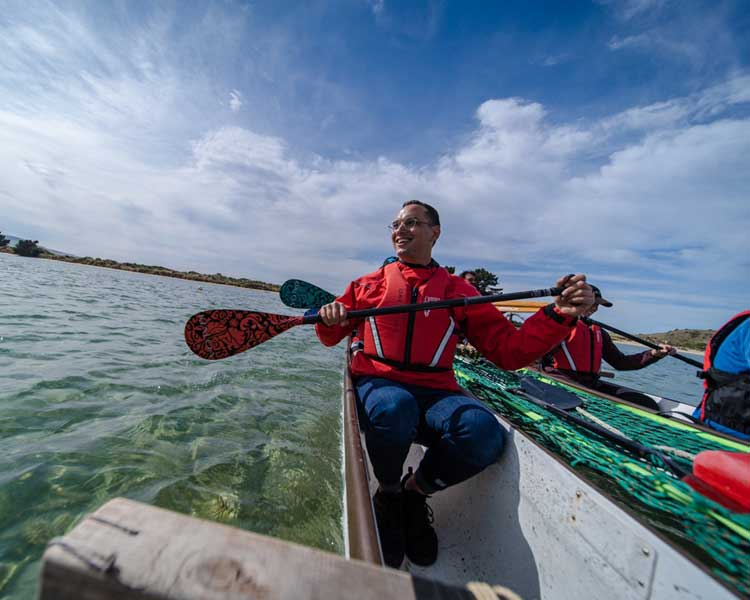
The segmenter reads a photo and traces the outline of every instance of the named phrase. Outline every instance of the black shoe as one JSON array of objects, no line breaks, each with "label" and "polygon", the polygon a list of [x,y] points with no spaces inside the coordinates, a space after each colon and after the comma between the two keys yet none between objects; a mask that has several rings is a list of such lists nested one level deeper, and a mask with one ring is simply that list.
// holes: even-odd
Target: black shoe
[{"label": "black shoe", "polygon": [[428,496],[403,488],[406,482],[412,473],[411,467],[408,474],[401,481],[404,511],[405,553],[411,562],[420,566],[428,566],[433,564],[436,560],[438,552],[438,539],[432,524],[434,520],[433,511],[427,503]]},{"label": "black shoe", "polygon": [[403,494],[399,493],[393,494],[378,490],[373,497],[373,502],[382,552],[386,565],[395,568],[399,568],[404,559],[404,535],[402,513],[403,513],[402,498]]}]

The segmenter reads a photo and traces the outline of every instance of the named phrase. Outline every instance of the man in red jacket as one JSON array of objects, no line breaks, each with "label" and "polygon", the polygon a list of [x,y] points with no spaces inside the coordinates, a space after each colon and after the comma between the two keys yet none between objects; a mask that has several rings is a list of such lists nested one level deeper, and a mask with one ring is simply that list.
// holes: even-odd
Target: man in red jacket
[{"label": "man in red jacket", "polygon": [[[427,204],[414,200],[406,202],[390,226],[391,238],[398,260],[352,282],[337,300],[321,308],[322,323],[315,330],[324,345],[334,346],[356,328],[364,347],[352,357],[352,368],[368,450],[380,486],[373,499],[385,563],[398,568],[405,553],[414,564],[431,565],[437,558],[437,537],[432,526],[432,512],[426,503],[428,495],[472,477],[497,459],[504,445],[503,431],[494,415],[459,387],[451,368],[459,332],[486,357],[503,369],[516,369],[531,364],[567,336],[581,314],[593,304],[593,294],[582,274],[558,279],[557,286],[566,286],[563,294],[517,329],[491,304],[347,320],[348,311],[377,307],[476,296],[476,289],[462,279],[447,272],[432,259],[432,248],[440,235],[439,213]],[[418,439],[429,447],[416,472],[401,477],[403,465],[412,442]]]}]

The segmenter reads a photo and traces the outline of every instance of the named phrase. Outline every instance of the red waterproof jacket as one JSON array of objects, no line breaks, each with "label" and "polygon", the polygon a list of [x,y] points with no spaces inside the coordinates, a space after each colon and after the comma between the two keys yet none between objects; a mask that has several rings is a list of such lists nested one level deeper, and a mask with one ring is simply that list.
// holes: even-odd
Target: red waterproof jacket
[{"label": "red waterproof jacket", "polygon": [[[352,361],[352,376],[379,376],[403,383],[438,389],[460,390],[451,367],[459,331],[487,358],[502,368],[511,370],[523,367],[538,359],[568,335],[576,319],[561,314],[551,305],[526,320],[522,327],[517,330],[491,303],[405,314],[377,316],[371,319],[351,319],[345,327],[316,324],[316,332],[322,343],[332,347],[357,328],[364,343],[364,350],[355,354]],[[476,296],[476,289],[459,277],[452,275],[435,263],[425,267],[395,262],[352,282],[338,299],[350,311],[386,306]]]}]

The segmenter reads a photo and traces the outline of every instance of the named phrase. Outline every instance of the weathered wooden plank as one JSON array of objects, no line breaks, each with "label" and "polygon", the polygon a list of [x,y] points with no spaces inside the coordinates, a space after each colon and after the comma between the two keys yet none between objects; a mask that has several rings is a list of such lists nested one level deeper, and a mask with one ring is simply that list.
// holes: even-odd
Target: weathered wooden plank
[{"label": "weathered wooden plank", "polygon": [[[246,599],[270,600],[291,599],[299,600],[356,598],[362,600],[389,598],[477,598],[477,592],[413,578],[405,572],[384,568],[219,524],[201,520],[125,499],[114,499],[84,519],[67,536],[51,541],[43,556],[39,600],[111,600],[115,599],[210,600]],[[491,597],[513,597],[492,593]],[[484,585],[483,593],[491,589]]]}]

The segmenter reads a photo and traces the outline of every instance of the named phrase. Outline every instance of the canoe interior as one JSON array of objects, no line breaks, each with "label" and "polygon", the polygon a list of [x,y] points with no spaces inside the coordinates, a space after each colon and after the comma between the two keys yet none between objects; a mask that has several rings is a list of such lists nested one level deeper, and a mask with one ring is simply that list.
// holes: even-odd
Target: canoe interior
[{"label": "canoe interior", "polygon": [[[432,567],[422,568],[405,562],[402,569],[456,586],[477,580],[507,586],[526,598],[564,599],[613,598],[736,598],[734,594],[662,537],[644,525],[574,473],[563,463],[501,417],[495,416],[507,432],[507,446],[499,461],[474,478],[431,497],[440,547],[438,561]],[[363,435],[357,430],[356,410],[347,412],[345,407],[345,446],[352,455],[359,453],[360,460],[346,460],[346,467],[363,471],[355,478],[347,472],[346,517],[350,540],[348,550],[350,557],[379,562],[381,557],[372,558],[372,544],[378,545],[370,497],[378,487],[367,454]],[[416,468],[425,450],[422,446],[413,445],[404,467]],[[370,541],[370,558],[359,554],[363,536]],[[347,370],[344,390],[352,389]],[[344,396],[345,403],[354,401],[353,392]],[[367,491],[350,489],[353,485],[367,486]]]}]

